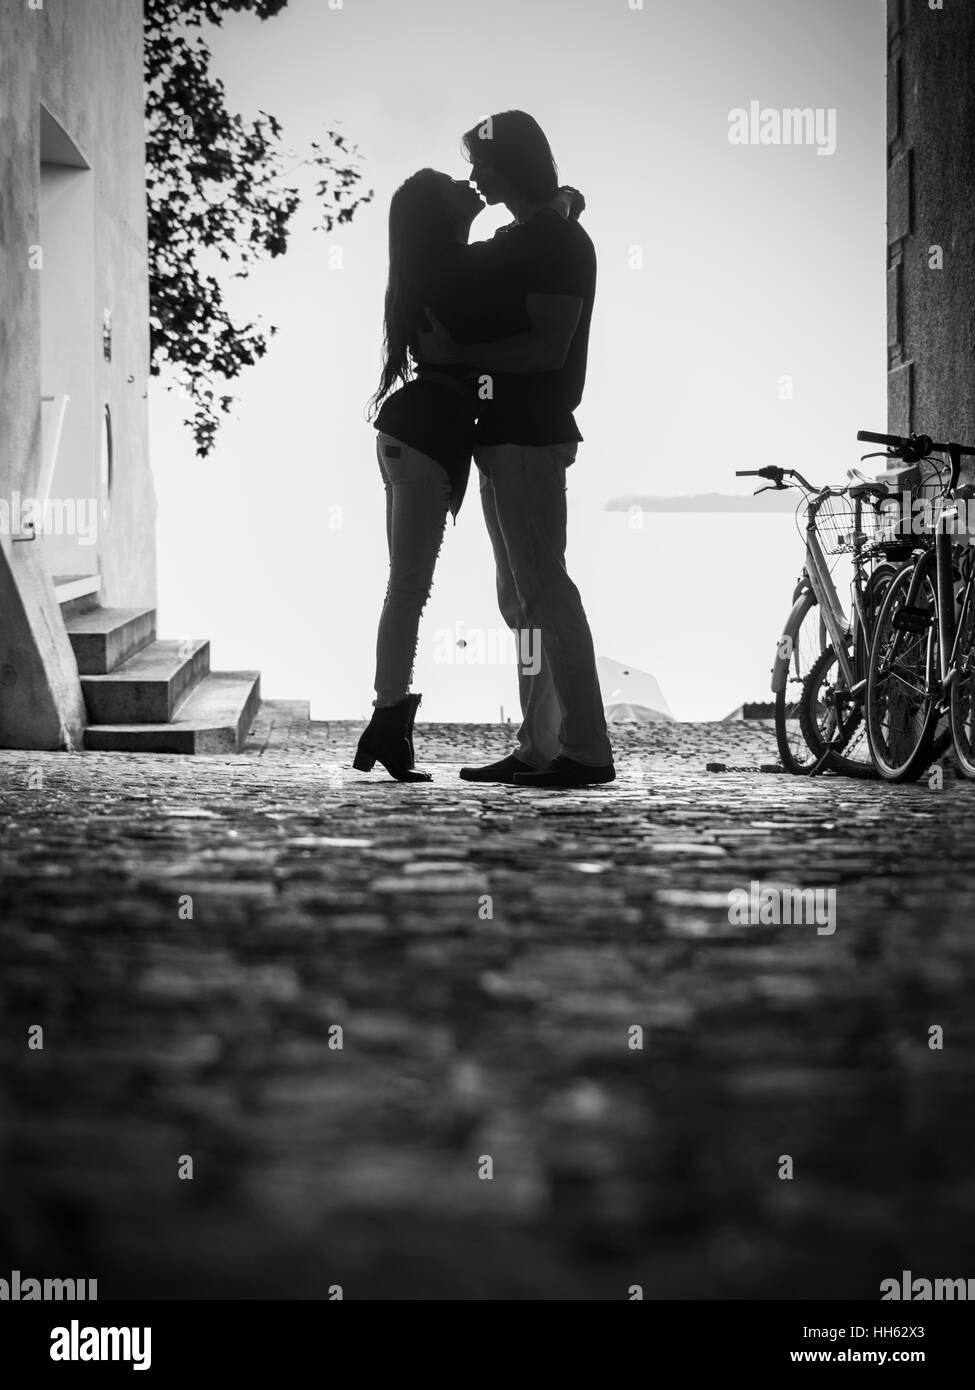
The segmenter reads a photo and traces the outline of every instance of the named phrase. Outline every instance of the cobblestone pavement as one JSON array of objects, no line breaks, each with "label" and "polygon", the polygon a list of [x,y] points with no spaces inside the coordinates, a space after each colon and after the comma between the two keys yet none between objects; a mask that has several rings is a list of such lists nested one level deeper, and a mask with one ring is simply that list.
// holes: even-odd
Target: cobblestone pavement
[{"label": "cobblestone pavement", "polygon": [[[239,759],[0,753],[0,1062],[0,1275],[98,1277],[100,1297],[325,1297],[339,1284],[346,1298],[625,1298],[634,1284],[649,1298],[876,1298],[886,1276],[975,1277],[975,1011],[975,896],[971,875],[975,788],[947,777],[943,789],[704,770],[709,759],[750,767],[775,757],[768,728],[743,725],[665,725],[617,734],[618,783],[573,794],[462,784],[456,765],[510,750],[505,728],[417,726],[418,753],[437,780],[414,788],[349,770],[356,728],[265,719]],[[835,933],[807,925],[732,925],[728,892],[752,883],[836,889]],[[40,1024],[44,1049],[27,1045]]]}]

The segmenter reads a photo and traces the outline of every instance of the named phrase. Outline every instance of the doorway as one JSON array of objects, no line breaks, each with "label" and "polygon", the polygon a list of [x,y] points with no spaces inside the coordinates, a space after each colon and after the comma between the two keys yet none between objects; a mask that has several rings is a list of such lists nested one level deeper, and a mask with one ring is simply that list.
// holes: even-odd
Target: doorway
[{"label": "doorway", "polygon": [[97,574],[101,444],[96,393],[96,355],[99,345],[95,328],[94,239],[95,235],[94,176],[87,160],[61,124],[42,106],[41,117],[40,179],[42,458],[37,494],[47,569],[55,577]]}]

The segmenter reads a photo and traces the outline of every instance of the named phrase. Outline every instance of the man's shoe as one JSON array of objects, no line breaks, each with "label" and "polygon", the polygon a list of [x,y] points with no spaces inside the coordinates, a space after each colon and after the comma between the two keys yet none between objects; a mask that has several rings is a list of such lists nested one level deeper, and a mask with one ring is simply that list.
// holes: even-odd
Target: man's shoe
[{"label": "man's shoe", "polygon": [[554,759],[547,769],[516,774],[513,779],[516,786],[535,787],[570,788],[609,783],[616,779],[614,764],[592,766],[580,763],[561,754]]},{"label": "man's shoe", "polygon": [[495,763],[481,767],[462,767],[459,774],[462,779],[475,782],[514,784],[519,774],[530,774],[534,769],[514,755],[509,756]]}]

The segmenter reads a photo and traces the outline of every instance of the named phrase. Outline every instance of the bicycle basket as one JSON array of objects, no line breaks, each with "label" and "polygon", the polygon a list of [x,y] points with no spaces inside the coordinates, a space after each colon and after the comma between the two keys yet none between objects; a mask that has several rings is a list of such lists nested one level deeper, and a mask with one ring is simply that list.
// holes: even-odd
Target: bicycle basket
[{"label": "bicycle basket", "polygon": [[871,502],[865,499],[858,510],[856,503],[847,494],[810,499],[806,514],[814,526],[824,553],[832,555],[849,554],[877,544],[882,539],[880,515]]}]

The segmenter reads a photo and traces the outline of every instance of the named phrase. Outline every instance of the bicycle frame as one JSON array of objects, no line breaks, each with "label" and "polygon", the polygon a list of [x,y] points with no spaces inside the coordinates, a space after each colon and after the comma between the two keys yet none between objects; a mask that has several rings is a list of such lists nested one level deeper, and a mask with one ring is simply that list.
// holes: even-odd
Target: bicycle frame
[{"label": "bicycle frame", "polygon": [[[949,523],[955,514],[953,507],[943,507],[938,519],[934,540],[935,566],[935,588],[938,635],[938,670],[934,671],[930,642],[927,655],[928,679],[931,686],[937,682],[937,709],[940,717],[947,712],[951,684],[958,674],[957,645],[975,583],[975,570],[970,562],[960,603],[956,601]],[[947,494],[953,493],[959,471],[962,449],[952,443],[947,449],[952,463],[952,472]],[[913,607],[923,563],[923,555],[918,561],[909,586],[907,604]],[[895,658],[900,642],[895,638],[890,657]]]},{"label": "bicycle frame", "polygon": [[[938,705],[940,713],[945,713],[951,684],[957,674],[956,653],[958,635],[963,628],[962,620],[972,591],[972,574],[970,569],[957,618],[951,548],[948,524],[957,514],[954,508],[943,507],[939,516],[935,542],[940,682]],[[963,448],[955,443],[950,443],[947,448],[951,466],[950,480],[947,491],[948,497],[954,497],[960,473]]]},{"label": "bicycle frame", "polygon": [[[768,479],[768,486],[757,490],[783,489],[786,476],[803,490],[807,506],[806,560],[793,595],[793,605],[777,647],[772,669],[771,691],[778,697],[786,691],[797,637],[813,603],[820,608],[820,650],[826,649],[823,628],[828,633],[847,692],[856,697],[865,688],[866,679],[856,680],[856,654],[860,631],[869,636],[871,627],[865,607],[862,551],[865,538],[859,526],[864,489],[817,488],[796,470],[767,467],[762,469],[738,471],[737,476],[753,476]],[[857,492],[853,543],[850,549],[854,566],[853,611],[849,619],[839,598],[818,533],[817,519],[821,505],[830,497],[841,497]],[[886,494],[886,490],[861,479],[867,494]]]},{"label": "bicycle frame", "polygon": [[[792,651],[791,643],[795,638],[806,610],[805,596],[811,592],[820,610],[821,621],[838,655],[839,666],[849,689],[854,687],[854,673],[847,647],[852,634],[851,625],[840,600],[823,550],[816,531],[816,515],[815,511],[806,526],[806,559],[793,599],[793,608],[783,630],[772,671],[771,691],[777,694],[786,688]],[[866,628],[865,615],[859,584],[854,584],[854,618]]]},{"label": "bicycle frame", "polygon": [[[848,643],[852,635],[851,625],[842,606],[815,528],[815,516],[807,523],[806,559],[805,570],[820,609],[848,689],[853,687],[855,676],[848,649]],[[854,584],[854,602],[861,623],[864,618],[859,584]]]},{"label": "bicycle frame", "polygon": [[[866,673],[858,678],[856,666],[858,634],[862,632],[869,643],[872,626],[864,601],[865,585],[860,547],[855,545],[851,554],[854,571],[852,590],[853,610],[848,617],[837,591],[827,558],[818,536],[818,507],[812,504],[806,527],[806,559],[793,598],[793,606],[783,632],[772,671],[771,691],[776,694],[786,690],[794,642],[807,612],[810,594],[820,610],[821,649],[825,648],[827,634],[837,655],[838,672],[849,696],[857,698],[866,686]],[[807,494],[811,503],[844,494],[845,490],[824,489]],[[857,499],[856,532],[860,533],[859,512],[862,501]]]},{"label": "bicycle frame", "polygon": [[940,684],[938,706],[940,715],[947,712],[951,684],[958,675],[958,657],[957,646],[973,591],[973,576],[970,565],[960,603],[956,602],[950,539],[941,522],[935,543],[936,575],[938,598],[938,651]]}]

